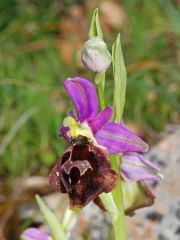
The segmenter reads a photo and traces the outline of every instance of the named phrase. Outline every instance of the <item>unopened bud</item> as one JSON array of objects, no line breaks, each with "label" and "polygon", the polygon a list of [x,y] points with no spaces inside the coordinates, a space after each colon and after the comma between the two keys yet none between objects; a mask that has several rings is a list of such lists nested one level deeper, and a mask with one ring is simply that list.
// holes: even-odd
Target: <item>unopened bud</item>
[{"label": "unopened bud", "polygon": [[82,61],[85,66],[89,69],[95,72],[101,72],[107,69],[111,63],[111,56],[108,50],[105,42],[99,37],[92,37],[87,41],[86,41],[83,47],[81,55]]}]

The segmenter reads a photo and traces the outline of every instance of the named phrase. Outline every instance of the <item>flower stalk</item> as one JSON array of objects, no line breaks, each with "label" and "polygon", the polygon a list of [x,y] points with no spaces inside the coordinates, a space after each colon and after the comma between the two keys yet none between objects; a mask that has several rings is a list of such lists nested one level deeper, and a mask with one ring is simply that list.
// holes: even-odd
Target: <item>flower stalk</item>
[{"label": "flower stalk", "polygon": [[104,94],[105,78],[105,70],[104,72],[96,73],[95,80],[98,97],[99,103],[100,112],[105,106],[105,99]]},{"label": "flower stalk", "polygon": [[120,239],[122,240],[126,240],[127,238],[126,233],[125,216],[123,200],[123,196],[122,191],[120,174],[118,173],[119,171],[120,160],[120,156],[114,155],[115,156],[111,156],[110,159],[111,164],[113,171],[114,169],[119,176],[119,179],[117,183],[115,188],[112,193],[114,201],[116,205],[117,211],[117,218],[115,219],[113,219],[112,223],[116,240]]},{"label": "flower stalk", "polygon": [[[122,240],[127,240],[126,233],[125,218],[124,211],[122,190],[121,185],[121,181],[119,172],[120,160],[120,156],[116,155],[117,156],[111,156],[110,159],[111,165],[113,170],[118,174],[119,178],[118,182],[115,188],[112,193],[105,194],[101,194],[100,197],[111,217],[112,224],[114,229],[115,239],[117,240],[121,239]],[[118,124],[121,120],[124,107],[125,100],[126,82],[126,72],[122,53],[120,41],[120,33],[112,48],[113,76],[114,74],[114,88],[113,111],[113,121]],[[105,106],[104,88],[105,82],[105,71],[96,74],[95,81],[98,95],[99,105],[101,111]],[[97,36],[103,38],[103,34],[101,28],[98,15],[98,9],[96,9],[93,15],[90,27],[89,35],[90,37]]]},{"label": "flower stalk", "polygon": [[66,233],[70,231],[72,227],[73,226],[76,219],[75,216],[75,212],[71,210],[68,208],[65,210],[64,216],[61,223],[62,227],[62,228]]}]

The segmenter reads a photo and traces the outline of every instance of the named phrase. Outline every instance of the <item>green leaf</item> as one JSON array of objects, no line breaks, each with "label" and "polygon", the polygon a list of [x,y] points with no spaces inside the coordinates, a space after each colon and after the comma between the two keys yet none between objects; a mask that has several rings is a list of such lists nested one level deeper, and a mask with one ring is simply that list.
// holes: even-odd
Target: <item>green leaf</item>
[{"label": "green leaf", "polygon": [[19,117],[19,118],[14,124],[10,130],[7,135],[5,135],[4,139],[2,139],[0,146],[0,156],[2,155],[5,150],[12,141],[17,134],[26,123],[33,115],[37,113],[38,109],[36,108],[31,108],[27,110]]},{"label": "green leaf", "polygon": [[89,37],[93,37],[96,36],[103,38],[103,34],[100,24],[98,12],[98,8],[96,8],[93,13],[93,15],[91,20],[89,33]]},{"label": "green leaf", "polygon": [[126,85],[127,79],[126,70],[122,52],[120,38],[120,34],[118,34],[118,36],[116,40],[113,45],[112,50],[112,62],[113,66],[114,82],[114,89],[113,108],[113,121],[119,123],[121,120],[124,108],[125,102]]},{"label": "green leaf", "polygon": [[36,200],[41,212],[47,223],[51,231],[53,239],[56,240],[67,240],[67,238],[58,220],[51,210],[50,210],[40,197],[37,194],[36,196]]},{"label": "green leaf", "polygon": [[[122,52],[120,38],[120,34],[118,34],[118,36],[112,47],[112,59],[113,69],[114,81],[113,114],[113,122],[118,123],[121,121],[122,116],[125,103],[126,83],[127,79],[125,66]],[[111,156],[110,159],[111,165],[112,167],[116,172],[119,176],[119,179],[117,183],[115,188],[112,193],[114,201],[118,210],[118,218],[114,221],[112,222],[113,224],[115,235],[115,239],[127,240],[126,232],[125,219],[124,210],[123,197],[121,184],[121,180],[119,170],[120,163],[121,161],[120,156],[116,155],[117,156]]]},{"label": "green leaf", "polygon": [[173,29],[176,33],[178,35],[180,35],[180,30],[179,26],[180,20],[180,15],[178,10],[179,9],[175,7],[171,1],[167,0],[166,1],[162,3],[165,5],[163,5],[165,8],[169,17],[169,18],[171,21]]}]

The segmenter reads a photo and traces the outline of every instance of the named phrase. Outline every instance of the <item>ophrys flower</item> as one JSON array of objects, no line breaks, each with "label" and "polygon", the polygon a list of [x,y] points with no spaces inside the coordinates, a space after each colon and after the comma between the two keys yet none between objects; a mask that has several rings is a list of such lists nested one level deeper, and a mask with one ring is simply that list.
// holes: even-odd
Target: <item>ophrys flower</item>
[{"label": "ophrys flower", "polygon": [[[122,178],[124,182],[123,187],[124,196],[130,195],[130,201],[126,203],[127,214],[135,210],[134,209],[153,204],[154,196],[143,182],[139,181],[146,180],[157,180],[160,175],[157,167],[136,153],[148,151],[148,145],[140,138],[128,129],[123,122],[119,123],[111,123],[110,120],[112,113],[112,109],[108,106],[98,113],[98,102],[95,88],[90,82],[85,79],[77,77],[73,79],[68,79],[63,82],[64,86],[76,109],[76,113],[71,112],[65,119],[60,129],[60,134],[72,146],[65,151],[60,159],[50,173],[50,183],[57,192],[68,193],[71,208],[79,209],[87,204],[92,200],[97,200],[98,195],[103,192],[108,192],[112,191],[116,184],[118,176],[112,169],[108,161],[108,155],[113,154],[122,154],[122,162],[120,170]],[[135,201],[138,194],[141,201]]]}]

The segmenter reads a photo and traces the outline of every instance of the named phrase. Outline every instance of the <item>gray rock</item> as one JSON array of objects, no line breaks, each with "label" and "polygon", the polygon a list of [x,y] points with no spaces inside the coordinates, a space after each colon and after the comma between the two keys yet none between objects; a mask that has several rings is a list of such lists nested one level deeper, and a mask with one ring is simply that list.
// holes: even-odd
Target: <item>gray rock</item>
[{"label": "gray rock", "polygon": [[148,159],[155,163],[161,168],[164,175],[164,180],[162,180],[157,183],[152,182],[150,185],[154,194],[155,194],[156,198],[155,204],[151,207],[145,208],[136,212],[138,213],[132,219],[128,219],[128,228],[133,240],[137,240],[145,238],[147,240],[180,240],[180,219],[176,217],[180,215],[180,153],[180,126],[170,126],[164,134],[163,134],[162,139],[158,144],[150,148],[150,151],[146,155]]},{"label": "gray rock", "polygon": [[162,221],[157,230],[157,239],[160,240],[179,240],[180,238],[180,198],[178,198],[170,203]]}]

